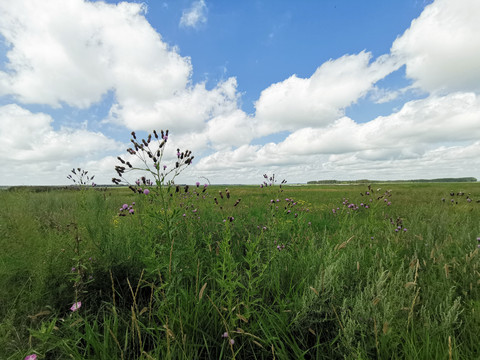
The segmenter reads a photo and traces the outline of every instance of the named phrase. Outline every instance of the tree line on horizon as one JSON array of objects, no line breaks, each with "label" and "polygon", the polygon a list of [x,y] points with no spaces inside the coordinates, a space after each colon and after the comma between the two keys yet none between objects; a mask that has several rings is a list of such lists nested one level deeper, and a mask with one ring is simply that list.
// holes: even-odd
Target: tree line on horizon
[{"label": "tree line on horizon", "polygon": [[367,179],[351,180],[319,180],[309,181],[306,183],[310,185],[313,184],[355,184],[378,183],[426,183],[433,182],[437,183],[454,182],[477,182],[478,180],[474,177],[461,177],[459,178],[447,178],[425,179],[398,180],[371,180]]}]

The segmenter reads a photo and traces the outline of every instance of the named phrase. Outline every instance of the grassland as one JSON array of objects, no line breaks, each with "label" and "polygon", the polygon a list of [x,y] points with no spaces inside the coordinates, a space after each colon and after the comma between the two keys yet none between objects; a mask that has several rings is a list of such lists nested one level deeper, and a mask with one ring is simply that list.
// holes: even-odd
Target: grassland
[{"label": "grassland", "polygon": [[135,194],[128,189],[91,189],[35,192],[27,190],[0,192],[0,359],[21,359],[34,352],[41,359],[467,359],[480,359],[477,336],[480,332],[480,258],[477,239],[480,235],[480,188],[478,183],[425,184],[375,184],[369,189],[364,186],[335,186],[269,187],[265,188],[242,186],[228,188],[229,199],[224,187],[182,187],[169,193],[152,188],[149,194]]}]

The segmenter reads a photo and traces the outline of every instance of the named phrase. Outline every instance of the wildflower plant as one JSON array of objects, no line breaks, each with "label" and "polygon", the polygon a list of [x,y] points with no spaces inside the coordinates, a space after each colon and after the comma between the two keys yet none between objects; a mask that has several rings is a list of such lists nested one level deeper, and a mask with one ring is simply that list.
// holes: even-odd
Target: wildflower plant
[{"label": "wildflower plant", "polygon": [[77,169],[73,168],[70,172],[72,173],[67,176],[67,179],[71,180],[75,184],[81,187],[87,187],[90,183],[92,187],[96,186],[96,185],[93,181],[95,175],[88,175],[88,171],[85,170],[81,168],[77,168]]},{"label": "wildflower plant", "polygon": [[[173,204],[176,196],[180,191],[179,186],[175,186],[175,180],[192,162],[194,158],[191,151],[176,149],[176,158],[172,163],[168,163],[164,160],[166,147],[169,137],[169,130],[153,131],[146,138],[139,140],[135,132],[131,132],[131,146],[126,150],[130,156],[129,158],[116,157],[121,164],[114,166],[118,177],[112,178],[112,182],[117,185],[123,184],[127,186],[135,193],[141,196],[139,203],[143,204],[144,213],[138,215],[149,230],[154,249],[153,255],[162,251],[166,244],[170,244],[170,259],[168,272],[171,278],[172,270],[172,262],[174,242],[174,237],[181,223],[181,210]],[[119,215],[135,214],[133,206],[123,205]],[[138,174],[137,180],[132,183],[127,179],[126,174]],[[185,187],[185,193],[189,189]]]},{"label": "wildflower plant", "polygon": [[[153,129],[153,137],[150,133],[146,139],[137,140],[135,131],[131,133],[132,137],[131,139],[132,147],[126,149],[128,153],[140,160],[140,165],[134,166],[130,161],[126,161],[119,156],[117,158],[121,164],[114,166],[119,178],[112,178],[112,182],[117,185],[123,183],[129,185],[130,189],[135,192],[143,192],[143,190],[138,188],[139,185],[148,186],[154,185],[160,188],[166,186],[169,190],[175,179],[188,165],[192,164],[194,157],[189,149],[181,152],[177,147],[177,158],[172,167],[163,162],[164,153],[168,139],[169,130],[165,131],[161,130],[160,135]],[[136,183],[136,188],[123,176],[130,172],[137,172],[146,173],[154,178],[154,183],[143,175]]]}]

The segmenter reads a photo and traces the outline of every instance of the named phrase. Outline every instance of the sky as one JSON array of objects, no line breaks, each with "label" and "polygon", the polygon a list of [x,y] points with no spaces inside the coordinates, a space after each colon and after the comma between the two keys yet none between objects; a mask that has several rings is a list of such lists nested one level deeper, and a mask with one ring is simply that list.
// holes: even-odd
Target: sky
[{"label": "sky", "polygon": [[480,179],[480,11],[479,0],[382,0],[262,1],[182,0],[170,1],[0,0],[0,185],[67,185],[70,169],[80,167],[95,175],[96,184],[110,184],[119,155],[137,165],[138,161],[126,152],[132,130],[140,139],[153,130],[170,129],[162,163],[170,169],[176,160],[176,148],[192,150],[195,159],[176,181],[188,184],[206,179],[213,184],[261,184],[264,172],[293,183],[327,179],[345,180],[366,179],[386,180],[475,176]]}]

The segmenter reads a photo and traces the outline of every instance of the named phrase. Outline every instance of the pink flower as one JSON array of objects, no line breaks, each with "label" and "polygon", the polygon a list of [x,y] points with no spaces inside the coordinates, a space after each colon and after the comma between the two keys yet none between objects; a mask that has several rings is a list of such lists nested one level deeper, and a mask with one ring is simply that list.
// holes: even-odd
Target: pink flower
[{"label": "pink flower", "polygon": [[71,306],[70,310],[73,312],[77,311],[79,308],[80,310],[80,308],[82,304],[81,302],[77,302],[75,303]]},{"label": "pink flower", "polygon": [[147,195],[151,192],[147,189],[146,189],[142,192],[146,195]]},{"label": "pink flower", "polygon": [[37,359],[37,355],[36,354],[32,354],[27,356],[23,359],[26,360],[35,360]]}]

